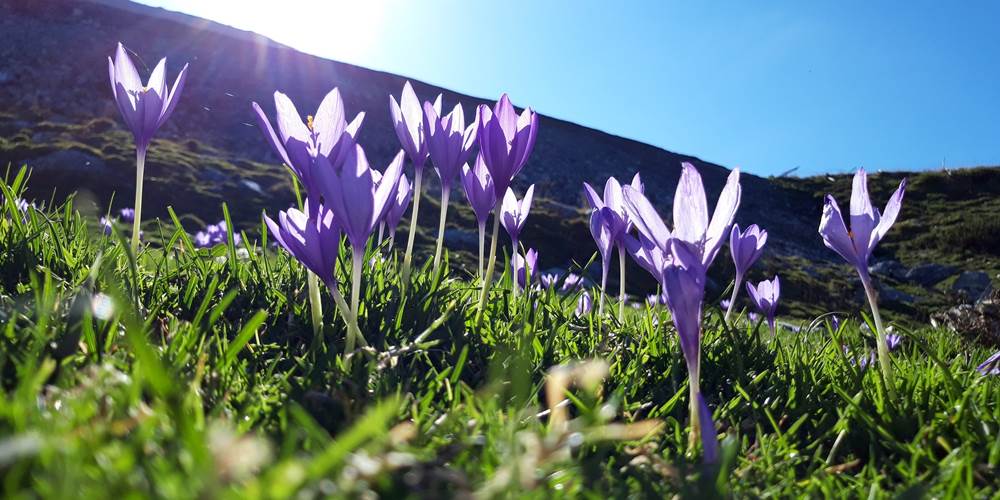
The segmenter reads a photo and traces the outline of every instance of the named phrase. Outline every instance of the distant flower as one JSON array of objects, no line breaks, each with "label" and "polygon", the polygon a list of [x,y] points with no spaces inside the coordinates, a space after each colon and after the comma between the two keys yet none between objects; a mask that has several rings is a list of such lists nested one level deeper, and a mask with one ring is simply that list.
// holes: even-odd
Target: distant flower
[{"label": "distant flower", "polygon": [[841,321],[838,315],[834,314],[835,315],[832,315],[830,319],[831,323],[831,327],[834,332],[839,331],[841,323]]},{"label": "distant flower", "polygon": [[886,335],[886,340],[887,346],[890,352],[894,351],[900,346],[902,342],[902,337],[898,334],[890,333]]},{"label": "distant flower", "polygon": [[773,335],[776,327],[775,322],[775,315],[780,295],[780,282],[777,275],[770,281],[762,281],[755,287],[751,282],[746,284],[747,290],[754,304],[766,318]]},{"label": "distant flower", "polygon": [[724,309],[728,309],[730,306],[732,302],[730,299],[724,299],[720,301],[720,306]]},{"label": "distant flower", "polygon": [[474,166],[471,169],[468,165],[464,165],[462,171],[462,185],[467,198],[475,214],[480,227],[484,228],[488,217],[493,210],[497,200],[492,180],[480,154],[476,159]]},{"label": "distant flower", "polygon": [[579,297],[575,311],[575,316],[579,317],[583,316],[591,312],[593,306],[593,302],[591,297],[588,292],[584,291]]},{"label": "distant flower", "polygon": [[983,375],[1000,375],[1000,351],[998,351],[977,367],[977,370]]},{"label": "distant flower", "polygon": [[265,222],[270,233],[278,244],[319,278],[332,290],[336,289],[335,269],[340,243],[341,230],[337,224],[333,212],[321,206],[312,212],[319,215],[315,218],[309,218],[309,206],[304,212],[293,208],[279,212],[277,223],[265,215]]},{"label": "distant flower", "polygon": [[761,229],[755,224],[748,227],[745,231],[741,231],[739,224],[734,224],[730,233],[730,251],[735,267],[735,274],[733,290],[729,303],[725,306],[726,311],[725,318],[727,322],[731,315],[743,280],[750,268],[760,257],[767,239],[767,232]]},{"label": "distant flower", "polygon": [[[623,244],[623,237],[631,227],[632,223],[624,202],[622,187],[615,177],[609,177],[605,183],[603,199],[590,184],[584,182],[584,193],[589,203],[594,210],[604,211],[604,218],[611,232],[611,238],[616,246]],[[639,173],[635,173],[630,186],[640,193],[644,192],[644,187]]]},{"label": "distant flower", "polygon": [[525,109],[518,117],[507,95],[503,94],[492,110],[488,106],[480,105],[478,112],[480,118],[478,132],[478,141],[484,162],[492,177],[497,198],[506,192],[511,182],[524,166],[533,149],[538,129],[538,119],[536,113],[529,108]]},{"label": "distant flower", "polygon": [[514,285],[519,289],[525,289],[527,283],[531,283],[531,279],[535,274],[538,255],[536,249],[532,248],[527,250],[523,258],[519,253],[514,255],[512,262],[512,267],[514,279]]},{"label": "distant flower", "polygon": [[564,293],[573,291],[583,286],[583,277],[577,274],[573,273],[568,273],[564,279],[559,291]]},{"label": "distant flower", "polygon": [[466,128],[464,113],[461,104],[457,104],[450,113],[442,117],[440,115],[440,103],[437,109],[427,101],[423,107],[423,127],[429,156],[441,181],[442,189],[449,187],[462,167],[468,160],[476,141],[478,126],[478,118]]},{"label": "distant flower", "polygon": [[517,199],[512,189],[508,188],[504,197],[501,209],[501,223],[511,238],[514,250],[514,254],[518,252],[518,242],[520,233],[524,226],[531,207],[534,189],[534,185],[531,185],[521,200]]},{"label": "distant flower", "polygon": [[126,222],[130,223],[134,221],[135,211],[133,208],[122,208],[119,213],[122,220]]},{"label": "distant flower", "polygon": [[146,84],[143,84],[136,69],[121,43],[118,43],[114,61],[108,57],[109,73],[112,89],[117,106],[126,124],[133,133],[137,148],[144,154],[155,132],[169,117],[175,108],[186,79],[187,63],[178,74],[172,89],[168,89],[165,77],[165,70],[166,59],[161,59],[152,72]]},{"label": "distant flower", "polygon": [[[400,100],[397,102],[394,96],[390,95],[390,113],[395,131],[402,148],[413,165],[416,171],[421,171],[428,157],[428,151],[427,132],[424,127],[424,111],[409,81],[404,83]],[[437,116],[441,114],[441,95],[439,94],[431,108]]]},{"label": "distant flower", "polygon": [[106,236],[111,235],[113,231],[113,225],[115,222],[115,218],[109,218],[102,216],[99,223],[103,233]]},{"label": "distant flower", "polygon": [[544,273],[540,275],[540,283],[544,289],[550,289],[558,282],[560,278],[560,274],[550,273]]},{"label": "distant flower", "polygon": [[[825,245],[836,252],[850,264],[854,266],[860,278],[871,308],[876,326],[877,341],[884,345],[886,340],[877,303],[876,292],[872,284],[868,269],[868,262],[875,247],[888,231],[898,216],[905,191],[907,180],[903,180],[886,205],[884,212],[880,213],[872,206],[867,187],[867,175],[864,169],[859,169],[853,179],[852,195],[850,204],[851,230],[847,229],[839,206],[831,195],[826,195],[819,231]],[[891,364],[887,358],[880,360],[884,377],[892,391],[892,381]],[[889,352],[887,346],[883,352]]]},{"label": "distant flower", "polygon": [[[196,233],[194,240],[197,247],[206,248],[213,247],[220,244],[227,244],[228,236],[227,226],[225,220],[221,220],[216,224],[208,224],[205,229]],[[239,246],[241,243],[241,235],[234,231],[233,236],[234,245]]]},{"label": "distant flower", "polygon": [[666,300],[662,294],[649,294],[646,298],[646,302],[649,306],[654,307],[661,305],[666,304]]}]

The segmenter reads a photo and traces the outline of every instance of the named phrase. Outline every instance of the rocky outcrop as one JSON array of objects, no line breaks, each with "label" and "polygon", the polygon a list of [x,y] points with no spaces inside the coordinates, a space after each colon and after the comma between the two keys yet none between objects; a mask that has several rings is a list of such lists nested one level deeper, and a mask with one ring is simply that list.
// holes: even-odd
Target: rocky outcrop
[{"label": "rocky outcrop", "polygon": [[951,286],[951,290],[960,296],[962,299],[970,301],[977,301],[986,297],[992,289],[992,283],[988,274],[981,271],[966,271],[961,273]]},{"label": "rocky outcrop", "polygon": [[912,268],[906,273],[905,278],[908,281],[926,287],[931,287],[950,277],[955,274],[958,270],[953,266],[934,263],[928,263]]},{"label": "rocky outcrop", "polygon": [[1000,347],[1000,294],[994,293],[990,299],[981,301],[974,304],[963,304],[932,315],[931,320],[932,325],[936,327],[945,327],[962,336],[972,341],[993,347]]}]

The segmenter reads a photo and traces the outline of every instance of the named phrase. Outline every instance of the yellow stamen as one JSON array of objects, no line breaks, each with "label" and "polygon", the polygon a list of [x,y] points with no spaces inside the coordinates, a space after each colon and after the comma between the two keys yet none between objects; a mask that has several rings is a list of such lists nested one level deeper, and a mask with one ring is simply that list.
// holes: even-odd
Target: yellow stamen
[{"label": "yellow stamen", "polygon": [[314,127],[314,118],[312,115],[308,115],[307,118],[307,126],[310,131],[313,131]]}]

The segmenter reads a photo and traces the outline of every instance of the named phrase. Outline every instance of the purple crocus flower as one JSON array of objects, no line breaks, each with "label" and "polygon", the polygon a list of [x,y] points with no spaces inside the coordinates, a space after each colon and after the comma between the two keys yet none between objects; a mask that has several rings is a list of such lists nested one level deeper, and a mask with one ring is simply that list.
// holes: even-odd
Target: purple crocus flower
[{"label": "purple crocus flower", "polygon": [[[701,317],[704,298],[706,278],[706,268],[703,262],[703,248],[680,239],[671,238],[670,242],[673,258],[670,264],[664,267],[662,282],[663,288],[666,292],[667,304],[679,337],[679,341],[689,374],[692,441],[696,440],[701,428],[714,432],[714,424],[703,403],[700,388],[700,359]],[[709,440],[702,435],[705,446],[705,461],[713,460]]]},{"label": "purple crocus flower", "polygon": [[146,84],[143,84],[136,69],[121,43],[118,43],[114,61],[108,57],[109,75],[113,93],[119,110],[124,120],[134,136],[137,149],[144,154],[153,136],[173,112],[185,83],[188,64],[184,66],[178,75],[172,88],[168,89],[166,79],[166,58],[161,59],[152,72]]},{"label": "purple crocus flower", "polygon": [[877,303],[877,298],[868,270],[868,262],[875,247],[888,231],[895,221],[900,211],[907,180],[903,180],[888,202],[883,213],[873,208],[867,189],[867,174],[863,168],[857,171],[853,180],[852,194],[850,207],[851,229],[847,229],[839,206],[831,195],[826,196],[819,231],[826,246],[836,252],[850,264],[854,266],[862,282],[872,311],[876,329],[878,356],[882,371],[890,392],[892,392],[892,373],[885,336]]},{"label": "purple crocus flower", "polygon": [[468,159],[476,142],[478,126],[478,118],[466,128],[464,113],[461,104],[457,104],[450,113],[442,117],[438,115],[440,108],[436,109],[428,102],[424,102],[423,124],[428,154],[441,181],[442,189],[449,188],[453,180]]},{"label": "purple crocus flower", "polygon": [[741,231],[739,224],[734,224],[730,233],[730,250],[736,271],[732,295],[726,308],[725,318],[727,323],[736,303],[736,299],[744,277],[749,269],[761,257],[767,238],[767,232],[761,229],[755,224],[750,225],[745,231]]},{"label": "purple crocus flower", "polygon": [[126,222],[133,222],[135,217],[135,212],[133,208],[122,208],[119,213],[122,220]]},{"label": "purple crocus flower", "polygon": [[560,288],[560,292],[567,293],[582,287],[583,285],[583,279],[580,275],[573,273],[568,273],[564,279],[561,287]]},{"label": "purple crocus flower", "polygon": [[461,104],[457,104],[449,114],[443,117],[439,116],[440,103],[437,110],[430,102],[424,102],[423,125],[428,152],[441,183],[441,197],[439,227],[434,260],[434,269],[436,273],[440,263],[449,199],[453,180],[467,160],[475,143],[477,131],[477,122],[465,127],[464,113]]},{"label": "purple crocus flower", "polygon": [[707,268],[711,264],[720,248],[732,223],[741,198],[741,188],[739,182],[739,170],[735,169],[731,172],[723,189],[711,219],[709,218],[705,193],[701,178],[694,166],[685,162],[682,166],[682,173],[674,198],[673,208],[674,232],[670,232],[648,199],[636,189],[630,186],[623,186],[623,194],[631,219],[640,233],[657,245],[663,254],[670,253],[669,241],[673,238],[689,243],[700,257],[703,267]]},{"label": "purple crocus flower", "polygon": [[265,215],[265,221],[270,233],[278,244],[319,278],[330,290],[335,290],[337,286],[335,275],[336,264],[340,243],[341,230],[336,221],[333,212],[319,205],[314,212],[318,216],[314,218],[309,216],[310,211],[307,207],[304,212],[293,208],[278,213],[278,223]]},{"label": "purple crocus flower", "polygon": [[977,371],[983,376],[990,375],[1000,375],[1000,351],[998,351],[977,367]]},{"label": "purple crocus flower", "polygon": [[[198,232],[195,236],[195,244],[197,247],[206,248],[221,244],[227,244],[228,229],[224,219],[216,224],[210,224],[206,226],[204,230]],[[234,241],[234,245],[240,245],[241,241],[241,235],[234,231],[233,237]]]},{"label": "purple crocus flower", "polygon": [[553,287],[560,279],[560,275],[555,273],[544,273],[539,276],[539,278],[542,288],[547,290]]},{"label": "purple crocus flower", "polygon": [[478,154],[473,169],[467,165],[463,165],[461,181],[466,196],[476,216],[479,233],[479,276],[483,276],[483,267],[486,224],[489,214],[493,211],[497,200],[491,177],[483,161],[482,155]]},{"label": "purple crocus flower", "polygon": [[576,308],[574,312],[576,317],[581,317],[587,314],[589,314],[593,307],[593,302],[589,292],[583,291],[580,296],[578,300]]},{"label": "purple crocus flower", "polygon": [[111,235],[113,230],[113,226],[115,219],[102,216],[99,223],[103,233],[106,236]]},{"label": "purple crocus flower", "polygon": [[535,274],[538,255],[536,249],[532,248],[527,250],[523,257],[518,253],[514,254],[512,261],[512,271],[514,278],[514,288],[524,290]]},{"label": "purple crocus flower", "polygon": [[[623,244],[622,238],[631,227],[631,220],[624,202],[622,187],[615,177],[609,177],[605,184],[603,198],[596,192],[590,184],[584,182],[584,193],[593,210],[601,210],[606,208],[611,212],[605,215],[612,233],[612,237],[616,245]],[[632,180],[630,186],[639,192],[644,193],[644,186],[637,171]]]},{"label": "purple crocus flower", "polygon": [[[318,202],[319,198],[312,172],[317,166],[316,158],[322,156],[325,160],[322,164],[339,169],[349,151],[353,149],[355,137],[363,122],[366,113],[358,113],[350,123],[346,121],[343,101],[338,88],[333,88],[322,100],[315,115],[307,116],[305,123],[292,101],[283,93],[274,91],[274,99],[276,111],[277,133],[258,103],[252,103],[259,127],[274,151],[298,178],[306,191],[307,197],[312,198]],[[313,209],[320,205],[314,202]]]},{"label": "purple crocus flower", "polygon": [[504,228],[512,240],[513,250],[512,254],[519,254],[518,245],[519,235],[524,226],[527,217],[530,211],[533,195],[534,185],[530,185],[522,200],[518,200],[512,189],[508,188],[502,202],[501,214],[501,222]]},{"label": "purple crocus flower", "polygon": [[492,110],[487,106],[481,104],[478,110],[479,117],[478,140],[485,164],[493,179],[495,191],[498,198],[507,191],[510,183],[523,167],[533,149],[538,129],[538,119],[535,112],[527,108],[518,116],[507,94],[503,94]]},{"label": "purple crocus flower", "polygon": [[161,59],[152,72],[146,84],[143,85],[138,73],[123,45],[119,41],[114,60],[108,58],[110,83],[117,106],[126,124],[133,134],[136,146],[136,157],[137,161],[136,178],[135,215],[133,223],[132,248],[133,252],[138,251],[139,245],[144,167],[147,150],[154,134],[162,126],[172,113],[178,101],[186,79],[187,63],[180,71],[172,88],[168,89],[165,75],[166,59]]},{"label": "purple crocus flower", "polygon": [[[428,157],[428,144],[424,127],[423,110],[417,97],[409,81],[404,84],[399,102],[390,94],[390,112],[396,134],[404,151],[414,167],[414,199],[406,250],[404,255],[403,268],[403,283],[408,282],[414,241],[422,191],[422,181],[423,167]],[[441,95],[439,94],[432,107],[437,115],[441,115]]]},{"label": "purple crocus flower", "polygon": [[[399,102],[390,94],[390,113],[395,131],[402,148],[413,165],[416,171],[421,171],[428,157],[428,144],[424,127],[423,109],[409,81],[405,81]],[[441,97],[440,93],[431,107],[436,116],[441,114]]]},{"label": "purple crocus flower", "polygon": [[[610,261],[610,248],[612,244],[618,251],[620,272],[619,309],[618,320],[623,320],[624,306],[626,301],[625,284],[625,256],[624,237],[632,226],[628,211],[624,203],[622,188],[616,178],[610,176],[605,184],[603,200],[588,183],[584,183],[584,193],[595,213],[600,212],[599,220],[591,219],[591,229],[602,255],[602,275],[605,279],[601,282],[604,289]],[[644,192],[644,186],[641,181],[640,173],[635,173],[630,186],[640,193]],[[595,232],[594,223],[599,223],[605,227]],[[599,235],[602,239],[606,237],[611,241],[598,240]],[[603,306],[603,289],[601,304]]]},{"label": "purple crocus flower", "polygon": [[756,287],[750,282],[746,283],[746,287],[753,302],[757,308],[766,318],[773,336],[776,332],[775,315],[780,295],[780,282],[778,276],[775,276],[773,280],[769,281],[765,280],[760,282]]},{"label": "purple crocus flower", "polygon": [[343,167],[338,170],[323,164],[323,158],[319,157],[315,178],[319,191],[330,206],[352,246],[354,252],[360,256],[377,223],[382,219],[390,207],[390,199],[395,200],[402,168],[403,152],[398,153],[382,175],[377,187],[374,179],[374,175],[363,149],[360,145],[355,145],[352,149],[346,153]]}]

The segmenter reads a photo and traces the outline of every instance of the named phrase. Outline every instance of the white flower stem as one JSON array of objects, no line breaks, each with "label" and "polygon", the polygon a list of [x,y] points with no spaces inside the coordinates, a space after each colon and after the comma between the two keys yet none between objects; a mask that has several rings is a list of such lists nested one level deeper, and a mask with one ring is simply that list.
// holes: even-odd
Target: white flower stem
[{"label": "white flower stem", "polygon": [[318,281],[318,277],[310,271],[307,271],[307,284],[313,330],[313,334],[318,337],[322,331],[322,307]]},{"label": "white flower stem", "polygon": [[146,156],[146,148],[137,148],[136,155],[136,188],[134,206],[134,214],[133,229],[131,241],[131,248],[133,252],[137,254],[139,248],[140,238],[140,229],[142,213],[142,204],[144,167]]},{"label": "white flower stem", "polygon": [[450,191],[450,187],[444,184],[442,187],[441,201],[440,216],[437,241],[433,267],[435,275],[437,273],[440,267],[440,261],[442,252],[443,240],[449,201]]},{"label": "white flower stem", "polygon": [[623,320],[624,316],[626,296],[625,283],[625,262],[624,247],[620,245],[618,247],[618,253],[620,268],[620,284],[619,297],[618,320],[620,324]]},{"label": "white flower stem", "polygon": [[479,234],[479,255],[478,276],[481,277],[483,276],[483,267],[485,244],[485,221],[478,224]]},{"label": "white flower stem", "polygon": [[603,318],[605,295],[608,274],[607,263],[602,261],[602,273],[601,288],[599,300],[598,317]]},{"label": "white flower stem", "polygon": [[404,288],[408,285],[411,270],[412,254],[418,218],[422,189],[422,168],[415,171],[415,177],[413,199],[413,208],[411,213],[410,228],[408,236],[406,251],[404,257],[402,275],[402,283]]},{"label": "white flower stem", "polygon": [[700,427],[699,406],[698,402],[700,391],[700,351],[698,352],[693,364],[688,364],[689,374],[690,420],[689,449],[694,450],[700,438]]},{"label": "white flower stem", "polygon": [[890,398],[895,399],[894,382],[892,368],[887,345],[885,333],[877,303],[877,297],[870,277],[863,274],[859,273],[867,298],[869,302],[876,328],[877,348],[879,362],[885,381],[886,388]]},{"label": "white flower stem", "polygon": [[[512,290],[511,288],[512,301],[518,297],[518,272],[514,265],[518,256],[517,240],[513,240],[512,243],[511,274]],[[527,260],[522,258],[522,264],[524,267],[526,273],[527,271]],[[527,273],[525,276],[525,286],[527,286]]]},{"label": "white flower stem", "polygon": [[[360,341],[363,345],[367,345],[361,333],[357,323],[358,319],[361,273],[364,255],[363,251],[359,251],[356,248],[352,250],[352,277],[351,300],[350,309],[347,309],[347,305],[343,303],[342,312],[345,316],[345,321],[349,322],[348,329],[348,334],[344,354],[345,369],[350,370],[350,360],[347,356],[354,350],[356,342]],[[338,299],[339,293],[334,289],[335,300]],[[342,304],[343,298],[341,297],[338,302]]]},{"label": "white flower stem", "polygon": [[482,277],[483,282],[478,306],[476,323],[477,327],[481,327],[482,323],[483,314],[495,265],[495,260],[499,228],[500,213],[501,207],[498,203],[494,209],[494,221],[489,254],[487,268]]},{"label": "white flower stem", "polygon": [[735,307],[736,301],[738,294],[743,278],[742,273],[737,273],[736,275],[730,302],[725,315],[724,318],[725,323],[728,324],[733,311]]}]

